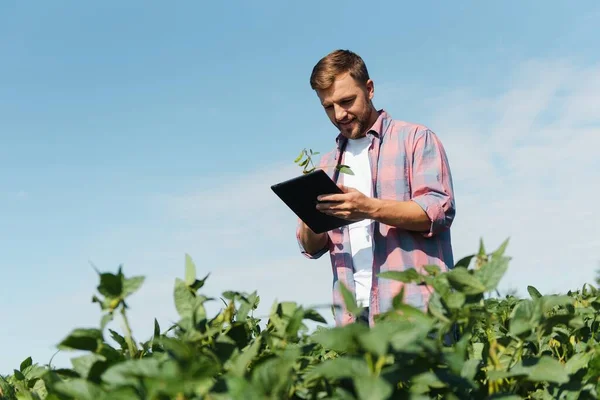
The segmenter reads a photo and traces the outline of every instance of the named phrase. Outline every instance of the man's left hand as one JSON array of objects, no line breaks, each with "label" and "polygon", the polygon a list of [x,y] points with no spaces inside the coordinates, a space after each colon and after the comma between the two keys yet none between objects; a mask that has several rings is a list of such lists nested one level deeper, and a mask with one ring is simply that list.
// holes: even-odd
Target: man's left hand
[{"label": "man's left hand", "polygon": [[344,194],[332,194],[319,196],[318,199],[317,209],[326,214],[352,221],[359,221],[365,219],[370,219],[374,208],[374,199],[365,195],[356,189],[338,185]]}]

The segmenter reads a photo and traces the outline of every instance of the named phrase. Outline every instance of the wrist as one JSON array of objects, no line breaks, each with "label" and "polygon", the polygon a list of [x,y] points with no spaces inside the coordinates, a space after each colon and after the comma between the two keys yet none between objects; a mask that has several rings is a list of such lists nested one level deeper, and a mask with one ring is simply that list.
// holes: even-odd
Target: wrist
[{"label": "wrist", "polygon": [[367,198],[366,217],[369,219],[374,220],[378,220],[381,214],[381,210],[383,205],[383,203],[380,199],[374,198]]},{"label": "wrist", "polygon": [[304,235],[309,237],[316,238],[320,238],[327,235],[326,233],[315,233],[307,224],[302,221],[301,224],[302,226],[301,231],[302,229]]}]

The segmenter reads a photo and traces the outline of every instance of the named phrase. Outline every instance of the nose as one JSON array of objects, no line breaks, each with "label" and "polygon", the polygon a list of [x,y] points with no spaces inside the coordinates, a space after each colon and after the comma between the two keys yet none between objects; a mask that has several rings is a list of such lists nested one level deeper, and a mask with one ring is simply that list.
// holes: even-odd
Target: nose
[{"label": "nose", "polygon": [[346,110],[338,105],[334,105],[335,115],[337,121],[343,121],[345,118],[347,114]]}]

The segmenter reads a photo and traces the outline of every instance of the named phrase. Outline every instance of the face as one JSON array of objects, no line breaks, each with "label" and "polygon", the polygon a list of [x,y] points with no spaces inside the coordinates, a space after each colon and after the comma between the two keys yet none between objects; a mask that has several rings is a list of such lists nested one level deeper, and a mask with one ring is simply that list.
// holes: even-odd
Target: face
[{"label": "face", "polygon": [[376,112],[372,105],[371,100],[373,98],[374,90],[373,82],[369,80],[366,85],[361,85],[352,78],[348,72],[337,77],[333,84],[328,88],[324,90],[317,90],[317,94],[330,120],[340,131],[342,135],[350,139],[356,139],[364,136],[368,130],[376,120]]}]

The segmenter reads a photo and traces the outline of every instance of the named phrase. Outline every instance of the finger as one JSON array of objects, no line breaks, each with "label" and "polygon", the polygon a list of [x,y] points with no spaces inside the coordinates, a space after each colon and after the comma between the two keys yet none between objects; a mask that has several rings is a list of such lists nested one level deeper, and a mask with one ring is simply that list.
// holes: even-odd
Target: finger
[{"label": "finger", "polygon": [[337,186],[345,193],[357,192],[357,189],[356,189],[352,187],[345,186],[341,184],[338,183]]},{"label": "finger", "polygon": [[323,202],[316,205],[316,207],[318,210],[325,211],[335,210],[340,203]]},{"label": "finger", "polygon": [[317,197],[317,200],[321,202],[342,202],[346,200],[346,195],[344,194],[330,194],[328,195],[321,195]]},{"label": "finger", "polygon": [[347,211],[346,211],[326,210],[328,211],[323,212],[328,215],[352,221],[356,221],[360,219],[354,216],[351,212]]},{"label": "finger", "polygon": [[317,205],[317,209],[322,211],[337,212],[350,212],[352,209],[351,205],[346,202],[341,202],[337,203],[321,203]]}]

